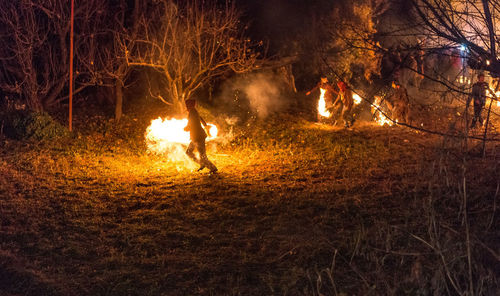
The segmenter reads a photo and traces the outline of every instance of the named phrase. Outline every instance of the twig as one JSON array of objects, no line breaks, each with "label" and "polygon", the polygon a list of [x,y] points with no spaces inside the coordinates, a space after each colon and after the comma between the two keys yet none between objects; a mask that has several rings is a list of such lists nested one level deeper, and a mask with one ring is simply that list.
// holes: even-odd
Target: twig
[{"label": "twig", "polygon": [[[471,252],[470,231],[470,227],[468,218],[467,207],[467,198],[466,175],[466,160],[464,156],[463,161],[463,166],[462,171],[463,177],[462,181],[463,191],[463,209],[464,219],[466,230],[465,228],[466,234],[466,246],[467,252],[468,270],[469,284],[469,288],[471,295],[473,295],[474,289],[473,290],[472,259]],[[491,103],[490,106],[491,108]]]},{"label": "twig", "polygon": [[487,229],[490,229],[493,224],[496,211],[496,201],[498,194],[500,190],[500,181],[497,181],[497,186],[495,194],[493,201],[493,212],[488,226]]}]

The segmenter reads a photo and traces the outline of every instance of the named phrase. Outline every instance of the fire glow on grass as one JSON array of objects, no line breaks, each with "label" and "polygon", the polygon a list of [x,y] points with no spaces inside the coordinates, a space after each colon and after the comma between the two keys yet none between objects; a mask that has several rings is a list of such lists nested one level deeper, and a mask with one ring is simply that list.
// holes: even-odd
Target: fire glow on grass
[{"label": "fire glow on grass", "polygon": [[[184,130],[188,121],[187,119],[166,119],[158,118],[151,121],[151,125],[147,128],[145,136],[147,146],[149,151],[160,154],[167,154],[170,161],[190,161],[184,153],[190,141],[190,136],[189,132]],[[210,137],[207,138],[207,141],[217,138],[218,130],[216,126],[212,124],[208,124],[209,128]]]}]

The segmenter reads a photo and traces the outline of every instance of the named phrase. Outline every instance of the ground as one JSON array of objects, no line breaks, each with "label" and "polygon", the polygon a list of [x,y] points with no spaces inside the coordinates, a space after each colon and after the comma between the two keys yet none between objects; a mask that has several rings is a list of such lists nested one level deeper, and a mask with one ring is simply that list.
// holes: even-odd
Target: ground
[{"label": "ground", "polygon": [[500,145],[494,142],[487,145],[487,157],[481,158],[481,142],[469,141],[465,153],[462,140],[419,132],[403,127],[380,127],[370,123],[358,123],[351,130],[281,115],[233,129],[233,137],[226,142],[209,145],[208,154],[221,171],[215,175],[186,169],[181,163],[170,162],[165,156],[147,153],[142,134],[150,119],[126,117],[119,125],[99,118],[75,125],[77,130],[89,129],[73,138],[45,143],[19,142],[2,138],[0,145],[0,295],[433,295],[455,294],[473,290],[475,294],[492,295],[499,289],[499,228],[496,202],[499,194]]}]

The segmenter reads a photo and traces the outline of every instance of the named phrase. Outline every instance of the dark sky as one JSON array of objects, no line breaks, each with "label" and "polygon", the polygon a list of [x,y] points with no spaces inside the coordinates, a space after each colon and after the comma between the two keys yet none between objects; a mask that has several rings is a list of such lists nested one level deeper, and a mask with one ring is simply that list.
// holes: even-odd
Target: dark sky
[{"label": "dark sky", "polygon": [[249,24],[249,33],[252,38],[257,41],[262,40],[268,42],[271,47],[271,51],[279,50],[293,39],[300,39],[300,34],[307,32],[307,28],[321,16],[330,11],[329,7],[333,0],[235,0],[238,7],[243,10],[244,21]]}]

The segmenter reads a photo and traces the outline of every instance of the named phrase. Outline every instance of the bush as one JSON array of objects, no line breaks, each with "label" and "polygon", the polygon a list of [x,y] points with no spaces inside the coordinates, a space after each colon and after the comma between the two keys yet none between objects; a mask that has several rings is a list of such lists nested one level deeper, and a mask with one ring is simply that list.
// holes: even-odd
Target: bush
[{"label": "bush", "polygon": [[67,129],[53,119],[49,114],[42,112],[38,112],[30,113],[17,111],[19,112],[11,112],[4,115],[4,122],[6,135],[15,139],[22,140],[48,140],[61,137],[65,137],[69,134]]}]

